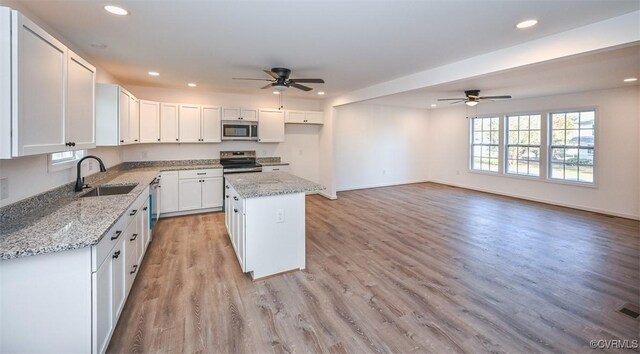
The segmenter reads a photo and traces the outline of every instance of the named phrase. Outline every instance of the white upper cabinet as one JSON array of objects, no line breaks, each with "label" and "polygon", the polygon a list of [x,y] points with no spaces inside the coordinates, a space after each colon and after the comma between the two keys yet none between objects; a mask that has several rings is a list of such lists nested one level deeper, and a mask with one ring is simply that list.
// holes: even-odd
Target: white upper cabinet
[{"label": "white upper cabinet", "polygon": [[131,95],[129,109],[129,139],[131,143],[138,143],[139,141],[140,128],[139,113],[139,100]]},{"label": "white upper cabinet", "polygon": [[98,146],[107,146],[133,144],[139,142],[139,100],[124,88],[118,85],[108,84],[98,84],[96,88],[96,141]]},{"label": "white upper cabinet", "polygon": [[284,111],[271,109],[260,109],[259,114],[258,141],[263,143],[274,142],[283,142],[285,134],[284,131]]},{"label": "white upper cabinet", "polygon": [[12,94],[15,107],[13,114],[13,156],[21,156],[65,151],[67,147],[66,132],[66,113],[65,109],[66,93],[66,86],[67,48],[61,43],[25,17],[16,12],[12,12],[12,21],[14,37],[12,38],[14,51],[13,56],[14,64],[12,72],[14,78]]},{"label": "white upper cabinet", "polygon": [[152,143],[160,141],[160,103],[151,101],[141,100],[139,101],[140,121],[140,143]]},{"label": "white upper cabinet", "polygon": [[181,104],[179,107],[179,138],[180,142],[197,142],[201,141],[201,109],[199,105],[185,105]]},{"label": "white upper cabinet", "polygon": [[293,111],[287,110],[285,116],[285,123],[310,124],[324,124],[324,112],[306,111]]},{"label": "white upper cabinet", "polygon": [[184,104],[179,106],[179,142],[221,142],[221,131],[220,108],[211,106],[189,105]]},{"label": "white upper cabinet", "polygon": [[95,148],[96,144],[95,137],[95,85],[96,71],[95,67],[90,64],[73,52],[68,51],[67,77],[67,139],[71,149],[78,150]]},{"label": "white upper cabinet", "polygon": [[178,129],[178,104],[162,103],[160,105],[160,142],[179,142]]},{"label": "white upper cabinet", "polygon": [[5,7],[0,7],[0,76],[4,79],[0,80],[0,158],[7,158],[89,148],[95,147],[94,87],[96,68],[66,48],[63,44],[20,13]]},{"label": "white upper cabinet", "polygon": [[254,121],[258,121],[258,110],[250,108],[232,108],[222,107],[222,120],[235,120]]},{"label": "white upper cabinet", "polygon": [[202,106],[202,116],[201,135],[202,141],[207,142],[213,142],[217,143],[221,142],[221,111],[219,107],[207,106]]}]

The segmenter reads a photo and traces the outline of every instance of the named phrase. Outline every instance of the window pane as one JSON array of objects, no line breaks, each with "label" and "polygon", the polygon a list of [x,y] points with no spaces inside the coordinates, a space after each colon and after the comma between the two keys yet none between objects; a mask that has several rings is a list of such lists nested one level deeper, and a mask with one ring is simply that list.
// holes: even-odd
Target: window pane
[{"label": "window pane", "polygon": [[540,132],[538,131],[531,131],[530,134],[529,144],[534,145],[540,145]]},{"label": "window pane", "polygon": [[485,144],[490,144],[491,142],[491,134],[488,130],[487,132],[483,132],[483,138],[482,143]]},{"label": "window pane", "polygon": [[580,129],[591,129],[595,128],[595,112],[593,111],[590,111],[586,112],[581,112],[580,115]]},{"label": "window pane", "polygon": [[517,144],[518,142],[518,132],[516,131],[510,131],[508,134],[508,144]]},{"label": "window pane", "polygon": [[520,145],[528,145],[529,143],[529,132],[527,131],[520,131],[519,134],[519,138],[518,140]]},{"label": "window pane", "polygon": [[482,155],[480,156],[485,157],[489,157],[489,152],[490,146],[482,146]]},{"label": "window pane", "polygon": [[593,135],[594,131],[590,129],[583,129],[579,131],[579,145],[582,146],[594,146],[594,137]]},{"label": "window pane", "polygon": [[577,181],[578,179],[578,166],[576,165],[571,165],[565,164],[565,174],[564,179],[567,180]]},{"label": "window pane", "polygon": [[564,148],[552,148],[551,151],[551,159],[552,163],[564,163]]},{"label": "window pane", "polygon": [[474,131],[478,131],[482,130],[482,120],[477,118],[475,118],[474,121],[474,127],[473,125]]},{"label": "window pane", "polygon": [[497,159],[499,155],[499,148],[496,146],[491,146],[489,150],[490,152],[490,157],[495,158]]},{"label": "window pane", "polygon": [[480,169],[481,167],[481,161],[480,157],[474,157],[473,162],[472,168],[475,169]]},{"label": "window pane", "polygon": [[540,148],[535,148],[533,147],[529,149],[529,155],[528,157],[530,161],[539,161],[540,155]]},{"label": "window pane", "polygon": [[507,172],[510,173],[517,173],[517,160],[511,159],[508,161],[507,168]]},{"label": "window pane", "polygon": [[491,130],[491,126],[490,119],[486,118],[482,119],[482,130],[487,131]]},{"label": "window pane", "polygon": [[551,176],[553,178],[563,179],[564,177],[564,165],[562,164],[552,163]]},{"label": "window pane", "polygon": [[499,132],[497,131],[492,131],[491,134],[491,144],[499,144]]},{"label": "window pane", "polygon": [[579,181],[592,183],[593,181],[593,167],[591,166],[579,166]]},{"label": "window pane", "polygon": [[564,129],[565,127],[565,125],[564,114],[553,114],[552,117],[552,128],[555,129]]},{"label": "window pane", "polygon": [[575,112],[571,112],[573,113],[567,113],[566,116],[566,129],[578,129],[579,127],[579,113]]},{"label": "window pane", "polygon": [[481,155],[481,151],[482,147],[480,146],[474,146],[473,149],[473,155],[477,157],[480,157]]},{"label": "window pane", "polygon": [[530,161],[529,164],[529,172],[528,174],[532,176],[540,176],[539,167],[539,162],[535,161]]},{"label": "window pane", "polygon": [[562,130],[558,130],[560,131],[553,131],[552,134],[552,145],[558,146],[560,145],[564,145],[565,141],[565,132]]},{"label": "window pane", "polygon": [[582,165],[586,165],[593,166],[593,160],[594,162],[593,155],[593,150],[591,149],[580,149],[579,152],[579,164]]},{"label": "window pane", "polygon": [[518,117],[516,116],[509,116],[508,119],[508,129],[511,130],[518,130]]},{"label": "window pane", "polygon": [[474,138],[473,143],[476,144],[482,143],[482,133],[480,132],[475,132],[474,134]]},{"label": "window pane", "polygon": [[497,159],[490,159],[490,171],[497,172],[499,170],[498,161],[500,161],[496,158]]},{"label": "window pane", "polygon": [[499,128],[499,118],[490,118],[491,130],[496,130],[496,132]]},{"label": "window pane", "polygon": [[566,145],[571,146],[578,146],[579,144],[579,139],[580,131],[578,130],[567,130],[565,134],[566,134]]},{"label": "window pane", "polygon": [[541,128],[541,115],[533,115],[531,116],[530,117],[530,129],[536,130],[540,130]]},{"label": "window pane", "polygon": [[529,128],[529,116],[520,116],[519,119],[519,130],[528,130]]}]

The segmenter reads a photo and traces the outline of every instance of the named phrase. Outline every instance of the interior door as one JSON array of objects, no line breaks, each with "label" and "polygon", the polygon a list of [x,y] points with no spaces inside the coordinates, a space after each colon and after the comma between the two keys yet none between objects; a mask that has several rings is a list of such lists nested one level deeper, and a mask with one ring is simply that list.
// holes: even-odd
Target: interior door
[{"label": "interior door", "polygon": [[14,65],[12,73],[17,79],[13,89],[17,94],[17,105],[12,118],[13,127],[12,152],[13,156],[21,156],[65,151],[67,147],[66,130],[66,113],[65,109],[66,93],[67,48],[61,43],[25,17],[14,11],[12,17],[14,40],[17,40],[17,49],[13,54]]},{"label": "interior door", "polygon": [[76,150],[95,148],[96,144],[95,139],[95,82],[96,68],[72,52],[68,50],[67,79],[67,129],[68,141],[76,144],[70,148]]}]

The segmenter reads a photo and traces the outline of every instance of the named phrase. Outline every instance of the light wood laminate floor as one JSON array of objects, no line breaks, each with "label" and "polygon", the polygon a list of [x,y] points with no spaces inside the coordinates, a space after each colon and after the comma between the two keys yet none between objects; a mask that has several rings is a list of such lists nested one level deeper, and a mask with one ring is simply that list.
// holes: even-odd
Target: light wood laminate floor
[{"label": "light wood laminate floor", "polygon": [[109,352],[249,353],[288,352],[374,353],[397,352],[467,353],[484,352],[588,352],[590,339],[639,339],[640,321],[615,311],[626,302],[640,303],[639,222],[428,183],[339,193],[339,200],[331,201],[319,196],[307,196],[307,270],[287,273],[255,282],[241,272],[225,230],[223,213],[213,213],[160,220],[146,257],[110,343]]}]

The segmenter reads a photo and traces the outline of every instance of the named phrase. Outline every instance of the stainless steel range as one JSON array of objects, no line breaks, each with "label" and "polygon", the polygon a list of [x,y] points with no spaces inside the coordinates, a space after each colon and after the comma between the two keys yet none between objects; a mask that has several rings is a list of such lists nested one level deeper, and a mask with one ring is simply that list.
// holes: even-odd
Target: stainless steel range
[{"label": "stainless steel range", "polygon": [[223,174],[258,172],[262,172],[262,166],[256,162],[256,151],[220,151],[220,162],[223,166]]}]

